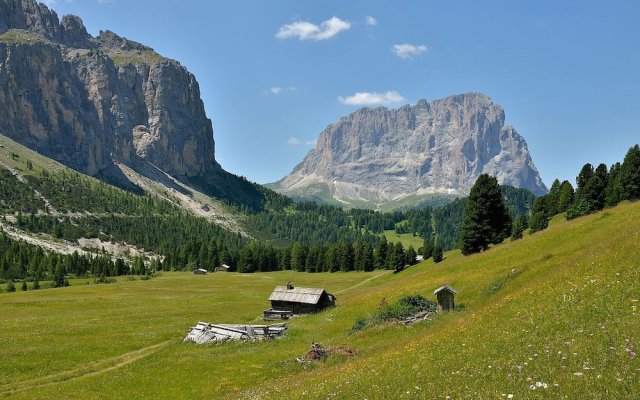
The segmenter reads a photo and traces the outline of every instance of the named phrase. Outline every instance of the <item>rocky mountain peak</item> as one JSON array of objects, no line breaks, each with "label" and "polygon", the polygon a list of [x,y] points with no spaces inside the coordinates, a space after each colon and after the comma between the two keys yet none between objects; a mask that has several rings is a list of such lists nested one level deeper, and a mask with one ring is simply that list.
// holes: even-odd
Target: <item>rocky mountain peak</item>
[{"label": "rocky mountain peak", "polygon": [[173,176],[200,177],[220,169],[214,158],[214,142],[211,122],[206,116],[196,78],[176,61],[162,57],[148,47],[106,30],[95,38],[89,35],[80,17],[66,14],[59,23],[56,12],[33,0],[0,0],[0,120],[0,132],[27,146],[83,172],[93,175],[112,169],[114,161],[129,163],[148,162]]},{"label": "rocky mountain peak", "polygon": [[86,48],[93,47],[90,40],[91,38],[86,29],[81,18],[74,15],[64,15],[60,23],[61,29],[61,38],[62,42],[69,46],[79,48]]},{"label": "rocky mountain peak", "polygon": [[335,201],[352,206],[378,207],[411,197],[416,198],[438,194],[451,195],[466,195],[480,173],[487,173],[497,177],[500,183],[528,189],[537,194],[545,193],[546,189],[529,154],[525,140],[511,126],[505,125],[505,111],[489,97],[480,93],[465,93],[429,102],[420,99],[415,105],[405,105],[397,109],[389,109],[384,107],[360,109],[329,126],[319,135],[317,145],[291,173],[276,185],[279,191],[293,196],[331,198]]},{"label": "rocky mountain peak", "polygon": [[51,10],[44,4],[40,4],[34,0],[0,0],[0,35],[11,29],[19,29],[28,30],[33,32],[52,41],[56,41],[60,39],[60,26],[57,14]]}]

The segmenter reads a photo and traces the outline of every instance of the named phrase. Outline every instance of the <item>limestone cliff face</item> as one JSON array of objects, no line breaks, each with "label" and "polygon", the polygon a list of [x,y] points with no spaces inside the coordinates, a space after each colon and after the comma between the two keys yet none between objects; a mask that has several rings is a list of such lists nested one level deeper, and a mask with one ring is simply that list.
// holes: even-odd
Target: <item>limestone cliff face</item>
[{"label": "limestone cliff face", "polygon": [[129,163],[141,160],[150,162],[162,170],[176,176],[194,177],[221,170],[214,157],[214,142],[211,121],[206,117],[196,78],[177,62],[159,56],[152,49],[107,31],[94,38],[88,34],[79,17],[65,15],[60,23],[55,12],[32,0],[0,0],[0,133],[87,174],[94,175],[111,166],[114,160]]},{"label": "limestone cliff face", "polygon": [[468,93],[430,102],[421,99],[415,106],[406,105],[398,109],[376,108],[361,109],[329,126],[320,134],[316,146],[290,174],[278,183],[278,190],[291,195],[312,195],[318,187],[328,188],[332,197],[339,202],[355,205],[359,203],[381,205],[408,197],[435,194],[466,195],[481,172],[497,177],[500,183],[528,189],[537,194],[545,193],[546,189],[530,156],[525,140],[510,126],[504,124],[505,117],[503,109],[488,97],[478,93]]}]

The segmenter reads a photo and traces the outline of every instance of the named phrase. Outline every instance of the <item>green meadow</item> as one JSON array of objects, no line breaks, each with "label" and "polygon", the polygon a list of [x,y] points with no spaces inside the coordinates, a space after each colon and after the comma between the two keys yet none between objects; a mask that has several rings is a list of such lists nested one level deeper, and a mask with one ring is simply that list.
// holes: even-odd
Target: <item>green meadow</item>
[{"label": "green meadow", "polygon": [[[65,288],[0,294],[0,397],[23,399],[149,398],[344,399],[417,399],[502,398],[635,399],[640,391],[640,287],[640,202],[626,204],[569,222],[557,217],[547,230],[496,246],[485,253],[464,257],[457,252],[445,253],[445,260],[435,266],[430,259],[395,275],[389,272],[316,274],[285,272],[251,274],[217,273],[197,277],[189,273],[168,273],[147,281],[120,281],[106,285],[76,285]],[[201,346],[181,342],[188,329],[198,321],[225,323],[258,322],[272,288],[289,280],[298,286],[322,287],[337,295],[338,306],[319,314],[291,320],[286,338],[265,342],[227,343]],[[373,312],[384,297],[389,303],[406,294],[419,293],[431,299],[434,288],[448,282],[460,292],[456,299],[458,310],[409,326],[391,323],[349,334],[355,319]],[[300,364],[294,359],[307,351],[312,340],[327,346],[345,344],[357,350],[353,358],[334,356],[316,364]]]}]

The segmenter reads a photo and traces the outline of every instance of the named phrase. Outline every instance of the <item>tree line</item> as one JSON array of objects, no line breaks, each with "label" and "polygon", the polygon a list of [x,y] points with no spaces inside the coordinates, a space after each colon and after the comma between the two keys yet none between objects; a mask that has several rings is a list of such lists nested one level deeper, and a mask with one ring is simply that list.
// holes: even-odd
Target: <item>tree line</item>
[{"label": "tree line", "polygon": [[622,163],[615,163],[609,168],[604,164],[600,164],[596,167],[588,163],[584,165],[576,178],[576,190],[567,180],[560,182],[557,178],[553,183],[548,194],[536,198],[529,217],[523,213],[512,219],[502,196],[496,179],[485,174],[480,176],[472,189],[465,208],[462,229],[462,253],[466,255],[486,250],[492,244],[498,244],[511,235],[512,240],[520,239],[527,228],[533,233],[547,228],[550,219],[555,215],[561,213],[569,220],[601,210],[607,207],[612,207],[624,200],[640,200],[640,146],[636,145],[629,149]]},{"label": "tree line", "polygon": [[635,200],[640,199],[640,146],[636,145],[628,150],[622,163],[618,162],[608,167],[602,163],[595,167],[589,163],[585,164],[581,169],[576,178],[576,189],[566,180],[561,183],[557,178],[554,182],[548,194],[537,198],[532,211],[530,226],[532,232],[546,229],[550,218],[559,213],[565,213],[565,218],[569,220],[614,206],[625,200]]}]

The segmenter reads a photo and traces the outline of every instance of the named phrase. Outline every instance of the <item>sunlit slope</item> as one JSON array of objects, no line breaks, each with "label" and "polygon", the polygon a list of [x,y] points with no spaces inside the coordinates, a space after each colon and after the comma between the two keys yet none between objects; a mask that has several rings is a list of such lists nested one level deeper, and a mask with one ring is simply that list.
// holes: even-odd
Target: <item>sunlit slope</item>
[{"label": "sunlit slope", "polygon": [[[466,306],[464,311],[444,316],[430,323],[410,328],[393,327],[359,333],[346,340],[355,345],[377,339],[386,343],[386,347],[372,346],[376,351],[363,351],[360,357],[339,365],[315,369],[245,392],[246,398],[266,398],[276,395],[291,398],[447,398],[498,398],[511,394],[519,398],[636,398],[640,390],[640,362],[635,354],[640,343],[640,220],[640,204],[628,204],[569,223],[558,223],[546,231],[471,257],[452,257],[428,272],[387,285],[383,293],[389,295],[403,291],[425,291],[447,281],[460,291],[459,301]],[[372,295],[362,293],[368,300]]]},{"label": "sunlit slope", "polygon": [[[494,248],[485,253],[467,257],[451,251],[438,266],[428,261],[395,275],[388,272],[316,274],[286,272],[248,275],[214,274],[200,277],[185,273],[170,274],[151,280],[0,295],[0,357],[0,394],[14,398],[319,398],[359,399],[434,398],[503,398],[512,393],[513,398],[635,398],[640,390],[640,363],[634,355],[640,345],[640,203],[633,203],[569,222],[558,220],[545,231]],[[321,314],[292,320],[287,338],[271,342],[197,346],[180,342],[187,328],[198,320],[214,322],[248,322],[259,315],[273,286],[291,280],[299,286],[321,286],[337,294],[338,306]],[[370,328],[350,336],[349,331],[356,317],[373,312],[383,297],[390,303],[405,293],[419,293],[431,298],[433,289],[448,282],[460,292],[456,300],[463,309],[410,327],[392,325]],[[315,365],[299,365],[294,359],[305,352],[313,340],[324,345],[349,344],[359,353],[353,358],[333,358]]]}]

